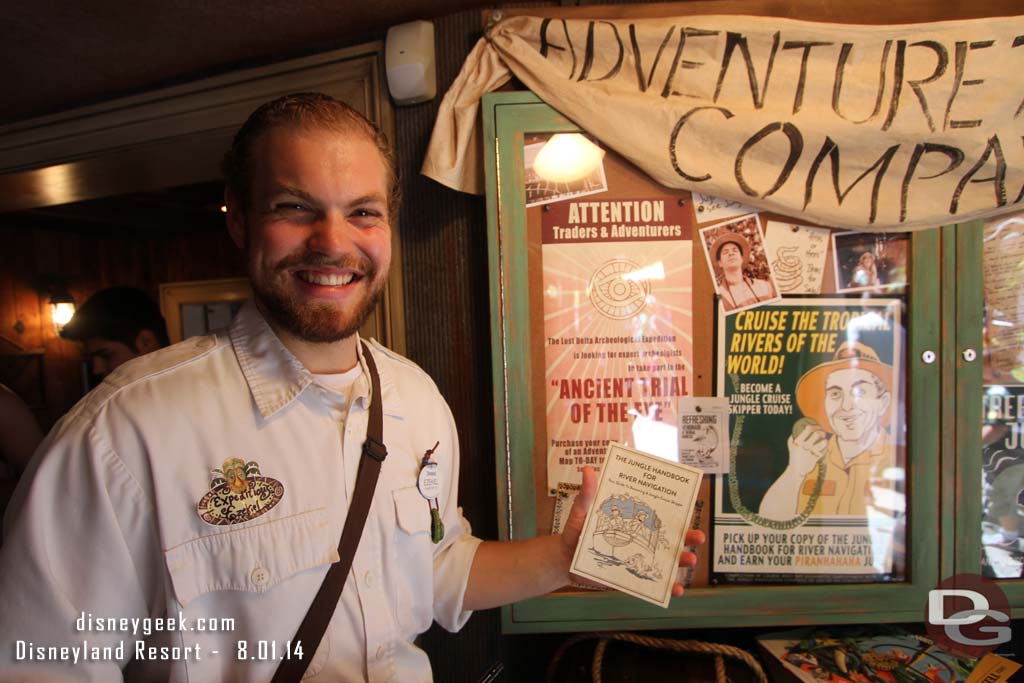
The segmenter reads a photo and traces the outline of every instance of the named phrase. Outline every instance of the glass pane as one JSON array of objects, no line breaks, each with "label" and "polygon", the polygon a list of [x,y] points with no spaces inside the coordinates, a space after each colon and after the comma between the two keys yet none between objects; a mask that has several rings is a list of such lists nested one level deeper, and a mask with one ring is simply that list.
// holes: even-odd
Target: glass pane
[{"label": "glass pane", "polygon": [[[709,531],[710,563],[692,576],[692,585],[882,583],[907,581],[907,338],[911,235],[870,233],[808,225],[731,201],[657,186],[612,152],[565,152],[569,144],[598,149],[585,135],[526,132],[522,149],[531,326],[530,344],[537,530],[559,529],[584,465],[599,466],[610,440],[674,461],[680,460],[684,397],[718,397],[727,415],[699,435],[721,455],[729,475],[709,461],[696,524]],[[620,548],[593,547],[611,565],[651,552],[642,541],[623,532]],[[618,506],[622,518],[637,523],[637,505]],[[590,160],[570,167],[566,159]]]},{"label": "glass pane", "polygon": [[984,380],[982,446],[982,520],[983,570],[986,576],[1002,578],[1020,578],[1024,561],[1024,542],[1021,538],[1024,500],[1024,444],[1022,440],[1024,401],[1024,254],[1024,213],[988,221],[984,228],[983,271],[984,283]]},{"label": "glass pane", "polygon": [[[869,285],[852,275],[860,263],[876,265],[838,248],[835,289],[814,297],[784,297],[782,301],[719,318],[719,393],[729,398],[731,407],[731,470],[718,484],[715,513],[714,579],[722,583],[868,583],[906,580],[907,474],[906,364],[907,314],[903,288],[879,286],[879,273],[905,281],[907,262],[894,254],[907,252],[908,236],[861,235],[859,241],[873,246],[876,240],[885,246]],[[777,368],[758,363],[759,358],[775,359]],[[859,293],[842,296],[852,282]],[[850,261],[849,274],[844,274],[843,262]],[[896,260],[903,275],[894,275]]]}]

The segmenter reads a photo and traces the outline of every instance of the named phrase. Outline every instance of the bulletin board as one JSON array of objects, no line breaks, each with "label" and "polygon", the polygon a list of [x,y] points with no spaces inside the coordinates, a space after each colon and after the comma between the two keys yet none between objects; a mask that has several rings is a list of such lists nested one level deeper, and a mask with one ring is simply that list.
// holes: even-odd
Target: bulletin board
[{"label": "bulletin board", "polygon": [[[865,515],[826,522],[824,514],[808,514],[796,524],[761,517],[755,512],[766,488],[786,465],[786,436],[802,415],[794,399],[797,379],[813,366],[830,362],[852,318],[881,319],[883,330],[862,330],[859,339],[899,370],[905,332],[902,325],[909,235],[865,233],[823,228],[707,196],[661,187],[611,150],[603,150],[603,161],[593,177],[573,184],[542,182],[531,169],[532,154],[556,134],[536,133],[523,137],[529,286],[531,399],[537,533],[547,533],[558,527],[555,504],[568,508],[567,484],[578,483],[582,466],[600,467],[609,439],[676,461],[679,397],[724,395],[734,401],[730,430],[736,442],[731,477],[706,477],[694,526],[709,532],[712,562],[703,562],[688,579],[694,586],[716,582],[803,583],[901,580],[906,574],[895,543],[904,544],[902,530],[886,529],[884,543]],[[786,299],[754,303],[729,315],[719,308],[712,268],[699,242],[736,226],[765,233],[763,260]],[[869,283],[857,282],[856,265],[861,254],[886,254]],[[902,375],[898,377],[886,432],[894,438],[900,430]],[[658,268],[648,281],[619,278],[622,269],[639,270]],[[829,483],[816,492],[823,504],[840,494]],[[621,294],[601,291],[607,282],[620,282]],[[902,448],[890,464],[905,470]],[[789,350],[764,348],[764,344],[788,344]]]}]

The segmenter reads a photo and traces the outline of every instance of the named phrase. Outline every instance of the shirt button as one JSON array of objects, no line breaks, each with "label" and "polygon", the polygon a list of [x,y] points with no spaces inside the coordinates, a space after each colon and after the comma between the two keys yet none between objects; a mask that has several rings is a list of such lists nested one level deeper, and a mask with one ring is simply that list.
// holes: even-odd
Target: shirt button
[{"label": "shirt button", "polygon": [[269,571],[261,567],[257,567],[251,572],[250,577],[253,584],[258,587],[263,587],[269,582],[270,576]]},{"label": "shirt button", "polygon": [[375,582],[373,572],[367,571],[364,576],[364,585],[369,589],[373,589]]},{"label": "shirt button", "polygon": [[385,653],[385,649],[383,645],[382,645],[377,648],[376,653],[376,658],[378,661],[382,659],[383,659]]}]

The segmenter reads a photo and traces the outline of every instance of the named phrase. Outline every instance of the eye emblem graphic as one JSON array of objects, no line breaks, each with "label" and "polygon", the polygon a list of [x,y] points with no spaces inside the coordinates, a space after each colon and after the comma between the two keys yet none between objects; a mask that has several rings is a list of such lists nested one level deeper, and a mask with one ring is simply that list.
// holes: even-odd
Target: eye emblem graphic
[{"label": "eye emblem graphic", "polygon": [[633,318],[646,307],[650,286],[648,280],[639,280],[629,276],[641,270],[638,265],[626,259],[618,259],[607,262],[595,271],[588,286],[589,298],[597,310],[606,317],[619,320]]}]

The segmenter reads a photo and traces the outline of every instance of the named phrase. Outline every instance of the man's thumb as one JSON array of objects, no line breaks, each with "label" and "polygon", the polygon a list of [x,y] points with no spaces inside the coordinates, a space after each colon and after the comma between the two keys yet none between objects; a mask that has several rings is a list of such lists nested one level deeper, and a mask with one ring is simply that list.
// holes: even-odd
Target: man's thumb
[{"label": "man's thumb", "polygon": [[587,513],[596,494],[597,486],[597,475],[592,467],[588,466],[582,470],[583,479],[581,489],[574,502],[565,525],[563,533],[566,541],[574,548],[583,529]]}]

